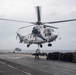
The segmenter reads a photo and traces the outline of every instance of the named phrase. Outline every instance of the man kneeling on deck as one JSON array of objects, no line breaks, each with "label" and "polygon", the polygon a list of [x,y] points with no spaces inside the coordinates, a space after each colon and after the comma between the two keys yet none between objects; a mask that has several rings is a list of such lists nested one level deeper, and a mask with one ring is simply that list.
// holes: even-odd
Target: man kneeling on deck
[{"label": "man kneeling on deck", "polygon": [[35,59],[39,59],[40,50],[38,49],[36,50]]}]

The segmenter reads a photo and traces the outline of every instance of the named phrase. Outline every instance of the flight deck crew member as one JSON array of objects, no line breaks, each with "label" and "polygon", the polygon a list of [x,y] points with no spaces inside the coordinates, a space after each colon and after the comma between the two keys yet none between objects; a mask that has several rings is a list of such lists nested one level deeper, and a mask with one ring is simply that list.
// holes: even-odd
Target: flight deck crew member
[{"label": "flight deck crew member", "polygon": [[40,50],[38,49],[36,50],[35,59],[39,59]]}]

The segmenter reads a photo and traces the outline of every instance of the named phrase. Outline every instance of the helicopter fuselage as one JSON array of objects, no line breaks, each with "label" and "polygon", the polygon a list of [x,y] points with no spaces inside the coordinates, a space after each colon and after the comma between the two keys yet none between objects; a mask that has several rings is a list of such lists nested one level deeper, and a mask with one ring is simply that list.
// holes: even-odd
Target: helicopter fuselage
[{"label": "helicopter fuselage", "polygon": [[32,33],[25,36],[19,36],[23,38],[21,39],[20,37],[20,41],[21,40],[23,41],[19,43],[23,43],[22,42],[30,46],[31,44],[35,44],[42,45],[44,43],[48,42],[49,44],[57,39],[58,36],[57,33],[54,31],[55,30],[49,27],[39,26],[35,26],[32,31]]}]

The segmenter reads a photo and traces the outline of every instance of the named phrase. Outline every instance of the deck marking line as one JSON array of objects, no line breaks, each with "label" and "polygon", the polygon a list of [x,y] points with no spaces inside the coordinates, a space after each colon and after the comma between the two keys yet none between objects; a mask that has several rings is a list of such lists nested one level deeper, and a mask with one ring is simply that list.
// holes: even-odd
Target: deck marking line
[{"label": "deck marking line", "polygon": [[30,75],[31,75],[31,74],[20,69],[16,68],[15,69],[19,71],[20,71],[25,74]]},{"label": "deck marking line", "polygon": [[14,68],[14,67],[10,65],[6,65],[9,66],[7,67]]},{"label": "deck marking line", "polygon": [[0,62],[1,64],[6,65],[6,63],[2,62]]},{"label": "deck marking line", "polygon": [[30,75],[31,75],[31,74],[22,70],[12,66],[3,62],[0,62],[0,63],[9,67],[17,70],[25,74]]}]

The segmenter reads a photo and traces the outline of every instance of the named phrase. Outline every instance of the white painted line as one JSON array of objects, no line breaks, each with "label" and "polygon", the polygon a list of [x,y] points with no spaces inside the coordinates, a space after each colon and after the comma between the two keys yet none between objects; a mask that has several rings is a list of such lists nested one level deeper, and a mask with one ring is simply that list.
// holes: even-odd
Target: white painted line
[{"label": "white painted line", "polygon": [[31,74],[20,69],[16,68],[15,69],[19,71],[20,71],[25,74],[30,75],[31,75]]},{"label": "white painted line", "polygon": [[24,71],[21,71],[24,73],[28,75],[32,75],[31,74]]},{"label": "white painted line", "polygon": [[1,64],[6,65],[6,63],[2,62],[0,62]]},{"label": "white painted line", "polygon": [[[22,70],[12,66],[3,62],[0,62],[0,63],[9,67],[17,70],[25,74],[30,75],[31,75],[31,74]],[[2,71],[1,70],[1,72],[2,72]]]},{"label": "white painted line", "polygon": [[10,65],[6,65],[9,66],[7,67],[14,68],[14,67]]},{"label": "white painted line", "polygon": [[17,70],[25,74],[30,75],[31,75],[31,74],[22,70],[17,68],[10,65],[6,65],[9,67]]}]

